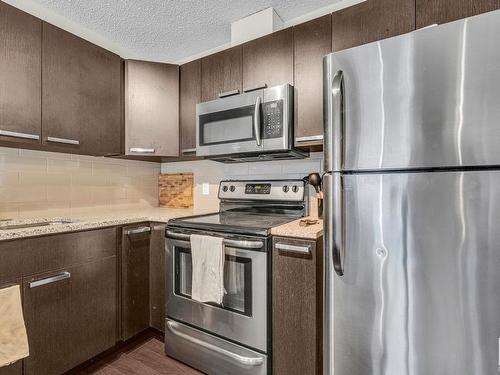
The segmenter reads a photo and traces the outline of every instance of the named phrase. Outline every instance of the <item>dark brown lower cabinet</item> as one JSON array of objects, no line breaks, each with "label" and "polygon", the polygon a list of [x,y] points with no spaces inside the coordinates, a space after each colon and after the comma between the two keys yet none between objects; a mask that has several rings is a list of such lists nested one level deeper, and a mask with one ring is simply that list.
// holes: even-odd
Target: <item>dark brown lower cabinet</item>
[{"label": "dark brown lower cabinet", "polygon": [[23,373],[22,365],[22,361],[19,361],[9,366],[4,367],[0,368],[0,375],[22,375]]},{"label": "dark brown lower cabinet", "polygon": [[30,355],[24,362],[24,375],[59,375],[102,352],[112,347],[116,341],[116,255],[105,258],[73,266],[23,279],[24,312],[30,348]]},{"label": "dark brown lower cabinet", "polygon": [[122,276],[122,339],[126,340],[146,329],[150,326],[150,309],[149,286],[150,258],[150,228],[149,223],[144,223],[146,224],[130,227],[123,228],[121,272]]},{"label": "dark brown lower cabinet", "polygon": [[273,374],[278,375],[311,375],[322,374],[322,258],[322,238],[315,241],[276,237],[273,241],[272,268],[272,290],[273,360]]},{"label": "dark brown lower cabinet", "polygon": [[152,229],[150,243],[150,326],[160,331],[164,332],[165,318],[165,234],[166,224],[153,224]]}]

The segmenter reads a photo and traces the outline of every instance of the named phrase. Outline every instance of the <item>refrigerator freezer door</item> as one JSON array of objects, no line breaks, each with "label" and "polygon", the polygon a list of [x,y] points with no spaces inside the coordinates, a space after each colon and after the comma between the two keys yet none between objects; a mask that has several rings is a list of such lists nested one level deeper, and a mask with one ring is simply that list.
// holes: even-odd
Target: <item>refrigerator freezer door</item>
[{"label": "refrigerator freezer door", "polygon": [[471,172],[457,172],[349,175],[344,176],[344,185],[346,246],[343,277],[337,276],[329,265],[327,272],[332,276],[334,288],[334,311],[328,314],[333,321],[334,375],[487,375],[496,374],[499,360],[500,314],[500,186],[500,171],[475,171]]},{"label": "refrigerator freezer door", "polygon": [[[490,165],[500,165],[500,64],[500,46],[498,40],[500,33],[500,10],[462,20],[421,30],[401,36],[334,53],[325,64],[331,70],[324,75],[334,77],[338,71],[343,71],[345,112],[344,170],[398,169]],[[331,144],[341,134],[332,134]],[[326,170],[335,170],[326,163]]]}]

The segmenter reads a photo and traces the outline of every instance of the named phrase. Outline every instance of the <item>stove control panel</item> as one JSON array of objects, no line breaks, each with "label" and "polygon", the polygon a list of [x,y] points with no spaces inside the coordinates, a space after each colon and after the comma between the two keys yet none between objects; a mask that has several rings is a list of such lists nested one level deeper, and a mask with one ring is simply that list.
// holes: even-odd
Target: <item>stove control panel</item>
[{"label": "stove control panel", "polygon": [[240,180],[230,180],[226,181],[221,181],[219,189],[219,199],[230,200],[247,200],[298,201],[303,201],[305,196],[305,183],[301,180],[274,180],[262,181]]}]

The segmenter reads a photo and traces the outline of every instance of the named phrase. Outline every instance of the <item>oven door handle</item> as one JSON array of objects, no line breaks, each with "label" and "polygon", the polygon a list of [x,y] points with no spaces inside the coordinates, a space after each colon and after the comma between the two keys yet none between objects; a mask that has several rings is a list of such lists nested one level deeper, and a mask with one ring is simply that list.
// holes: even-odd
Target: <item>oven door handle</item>
[{"label": "oven door handle", "polygon": [[216,346],[189,335],[176,330],[176,323],[171,321],[167,321],[166,325],[169,330],[175,335],[181,338],[194,344],[205,348],[220,354],[231,358],[239,363],[243,365],[250,366],[259,366],[263,364],[264,359],[260,357],[248,357],[237,354],[230,351],[226,349],[222,348]]},{"label": "oven door handle", "polygon": [[[246,249],[261,249],[264,245],[263,241],[236,240],[228,239],[224,239],[224,245],[231,247],[241,248]],[[183,234],[167,230],[166,234],[168,238],[176,239],[183,241],[190,241],[190,234]]]}]

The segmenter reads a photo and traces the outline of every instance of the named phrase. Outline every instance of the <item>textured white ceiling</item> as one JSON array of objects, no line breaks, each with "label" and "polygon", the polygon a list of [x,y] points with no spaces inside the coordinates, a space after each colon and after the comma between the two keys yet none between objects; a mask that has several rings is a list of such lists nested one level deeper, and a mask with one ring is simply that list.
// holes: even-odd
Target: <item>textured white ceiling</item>
[{"label": "textured white ceiling", "polygon": [[337,0],[179,0],[32,0],[32,2],[91,31],[130,52],[137,58],[155,61],[174,62],[230,42],[230,23],[265,8],[273,6],[284,22],[340,1]]}]

